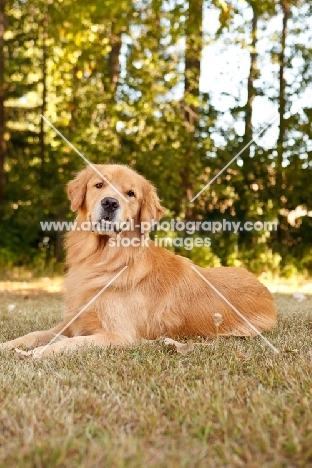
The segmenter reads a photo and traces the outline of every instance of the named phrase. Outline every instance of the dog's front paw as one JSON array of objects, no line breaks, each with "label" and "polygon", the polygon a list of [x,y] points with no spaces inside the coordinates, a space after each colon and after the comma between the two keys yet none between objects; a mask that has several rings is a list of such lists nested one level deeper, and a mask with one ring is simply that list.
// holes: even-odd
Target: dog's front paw
[{"label": "dog's front paw", "polygon": [[0,351],[3,350],[14,350],[16,346],[17,345],[14,345],[12,341],[8,341],[6,342],[0,343]]},{"label": "dog's front paw", "polygon": [[25,351],[18,348],[15,348],[15,352],[17,357],[21,359],[23,359],[31,356],[33,352],[32,350],[28,351]]},{"label": "dog's front paw", "polygon": [[58,351],[57,343],[54,343],[50,345],[42,346],[38,347],[32,350],[32,355],[34,359],[40,359],[47,356],[55,356]]},{"label": "dog's front paw", "polygon": [[36,359],[39,359],[49,354],[52,352],[49,353],[48,350],[49,347],[44,346],[40,346],[32,350],[26,351],[23,350],[18,348],[15,348],[15,352],[17,356],[17,357],[22,358],[32,357]]},{"label": "dog's front paw", "polygon": [[41,346],[32,350],[32,355],[34,359],[40,359],[48,355],[53,353],[49,352],[49,346]]}]

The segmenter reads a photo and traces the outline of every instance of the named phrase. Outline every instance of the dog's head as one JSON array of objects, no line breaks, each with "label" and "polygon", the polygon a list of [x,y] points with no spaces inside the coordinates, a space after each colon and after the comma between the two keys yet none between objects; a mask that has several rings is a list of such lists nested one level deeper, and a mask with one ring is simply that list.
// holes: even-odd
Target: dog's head
[{"label": "dog's head", "polygon": [[155,188],[143,177],[127,166],[117,165],[94,165],[94,168],[88,167],[79,173],[76,178],[68,183],[67,188],[68,196],[71,202],[71,210],[75,212],[78,211],[84,221],[102,225],[102,229],[96,231],[100,233],[107,234],[118,231],[118,227],[133,220],[134,225],[146,225],[159,221],[163,213],[163,209],[160,204]]}]

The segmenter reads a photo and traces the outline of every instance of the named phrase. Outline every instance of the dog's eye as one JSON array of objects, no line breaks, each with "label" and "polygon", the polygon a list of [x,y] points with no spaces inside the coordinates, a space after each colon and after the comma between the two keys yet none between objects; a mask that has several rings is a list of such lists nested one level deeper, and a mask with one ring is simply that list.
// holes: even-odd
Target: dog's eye
[{"label": "dog's eye", "polygon": [[135,197],[135,195],[134,191],[130,190],[127,192],[127,195],[130,197]]},{"label": "dog's eye", "polygon": [[98,189],[102,188],[103,187],[103,183],[97,183],[96,185],[95,183],[95,187]]}]

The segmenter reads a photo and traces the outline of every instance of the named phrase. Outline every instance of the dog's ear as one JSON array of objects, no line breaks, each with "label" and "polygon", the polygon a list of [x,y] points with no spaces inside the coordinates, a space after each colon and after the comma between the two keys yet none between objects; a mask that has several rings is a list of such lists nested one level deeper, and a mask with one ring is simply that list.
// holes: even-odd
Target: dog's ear
[{"label": "dog's ear", "polygon": [[164,208],[160,205],[160,201],[157,195],[156,190],[152,185],[148,183],[145,188],[140,213],[140,223],[150,223],[150,227],[153,221],[158,222],[164,214]]},{"label": "dog's ear", "polygon": [[67,191],[68,197],[71,202],[71,210],[74,212],[81,208],[85,198],[87,186],[87,183],[90,177],[89,171],[87,167],[77,175],[75,179],[71,180],[67,185]]}]

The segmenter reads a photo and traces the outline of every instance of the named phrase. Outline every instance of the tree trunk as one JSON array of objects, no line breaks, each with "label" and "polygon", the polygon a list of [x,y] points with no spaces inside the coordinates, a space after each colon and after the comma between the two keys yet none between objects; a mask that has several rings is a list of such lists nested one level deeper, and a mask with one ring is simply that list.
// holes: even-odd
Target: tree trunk
[{"label": "tree trunk", "polygon": [[0,0],[0,222],[3,216],[4,202],[4,191],[5,179],[4,166],[6,155],[7,146],[5,139],[5,108],[4,106],[6,89],[5,88],[5,82],[4,69],[5,65],[4,48],[4,38],[6,17],[5,13],[6,1],[4,0]]},{"label": "tree trunk", "polygon": [[285,140],[286,128],[285,121],[286,101],[285,90],[286,92],[285,70],[286,66],[285,59],[285,55],[287,32],[287,27],[289,16],[289,6],[286,0],[281,0],[280,4],[283,12],[283,20],[281,40],[280,64],[279,75],[279,108],[280,120],[278,142],[278,169],[282,172],[283,152],[283,144]]},{"label": "tree trunk", "polygon": [[121,32],[117,30],[116,26],[114,22],[112,22],[110,32],[110,45],[111,49],[107,57],[106,66],[103,73],[103,81],[105,97],[105,125],[108,129],[110,127],[112,116],[111,111],[115,101],[116,101],[116,92],[120,74],[120,60],[119,58],[122,45]]},{"label": "tree trunk", "polygon": [[196,141],[195,134],[198,123],[198,109],[196,105],[189,104],[189,102],[199,97],[199,86],[201,57],[203,45],[202,29],[203,13],[203,0],[189,0],[188,14],[186,19],[185,40],[185,55],[184,88],[184,116],[185,128],[187,136],[185,159],[181,173],[182,182],[185,192],[187,205],[185,211],[185,219],[191,219],[193,214],[193,210],[189,203],[194,195],[194,179],[192,167],[194,164],[194,157],[196,153]]},{"label": "tree trunk", "polygon": [[[256,91],[254,86],[254,82],[257,76],[258,69],[257,58],[257,48],[258,18],[258,14],[254,7],[253,8],[252,29],[251,34],[252,40],[251,44],[250,63],[250,69],[248,78],[247,89],[247,99],[245,115],[244,146],[252,140],[253,136],[252,118],[253,112],[253,102],[256,95]],[[245,158],[250,157],[250,152],[249,147],[245,153]]]},{"label": "tree trunk", "polygon": [[[256,94],[256,90],[254,84],[258,71],[257,53],[258,29],[258,22],[259,16],[255,6],[251,2],[251,7],[253,11],[251,34],[250,66],[247,84],[247,100],[245,108],[245,122],[244,135],[242,147],[245,147],[253,139],[253,127],[252,123],[253,111],[253,104]],[[244,163],[241,169],[243,177],[243,183],[245,187],[240,192],[240,196],[237,205],[237,213],[242,220],[247,220],[250,201],[249,199],[250,193],[250,166],[250,146],[242,153],[241,157]],[[242,231],[238,231],[238,248],[240,252],[245,249],[249,250],[253,242],[253,236],[252,232]]]},{"label": "tree trunk", "polygon": [[111,95],[112,93],[112,98],[115,98],[116,89],[118,84],[120,71],[120,66],[119,59],[122,43],[121,32],[115,32],[114,24],[113,23],[111,34],[111,50],[109,54],[108,61],[109,73],[110,89]]},{"label": "tree trunk", "polygon": [[[281,42],[281,48],[279,60],[280,67],[279,70],[279,114],[280,118],[279,127],[279,132],[277,146],[276,182],[276,196],[279,212],[284,208],[285,204],[282,200],[283,190],[283,186],[285,179],[285,175],[283,167],[283,148],[286,136],[286,124],[285,120],[286,106],[286,82],[285,78],[286,60],[286,42],[288,31],[287,29],[290,11],[288,1],[286,0],[280,0],[280,5],[283,13]],[[287,230],[288,228],[287,221],[284,216],[279,213],[278,218],[278,236],[277,234],[278,241],[281,245],[280,250],[283,259],[285,258],[288,250],[287,241]]]},{"label": "tree trunk", "polygon": [[[47,92],[47,32],[48,20],[47,15],[44,15],[43,21],[42,36],[42,95],[41,114],[45,115],[46,110]],[[45,138],[44,121],[41,117],[40,121],[40,125],[39,142],[40,150],[41,172],[41,184],[44,184],[45,170]]]}]

